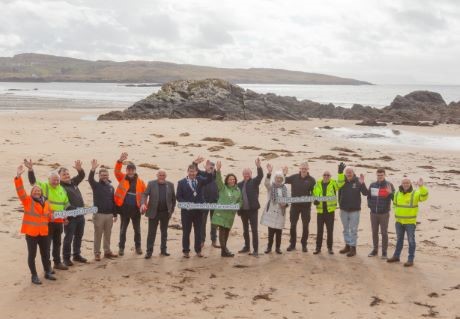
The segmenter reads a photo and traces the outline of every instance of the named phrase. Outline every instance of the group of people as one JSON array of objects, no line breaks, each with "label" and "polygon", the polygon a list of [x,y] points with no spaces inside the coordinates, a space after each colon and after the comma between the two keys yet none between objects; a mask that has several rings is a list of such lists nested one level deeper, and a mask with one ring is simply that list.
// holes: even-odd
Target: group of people
[{"label": "group of people", "polygon": [[[273,250],[278,254],[282,254],[281,245],[282,231],[285,227],[287,207],[290,207],[290,241],[286,251],[295,251],[297,242],[297,224],[300,216],[302,223],[301,247],[303,252],[308,252],[307,246],[312,203],[317,209],[317,229],[316,244],[313,254],[321,254],[325,225],[327,233],[327,252],[333,254],[333,237],[335,212],[339,206],[345,246],[340,252],[351,258],[356,255],[358,228],[361,212],[361,196],[366,196],[370,214],[373,244],[369,257],[377,256],[379,252],[379,229],[381,236],[381,257],[390,262],[399,262],[405,235],[408,237],[409,249],[408,259],[404,266],[413,266],[415,250],[415,230],[419,203],[428,199],[428,191],[421,178],[414,184],[405,176],[397,190],[387,181],[384,169],[377,169],[377,180],[366,187],[364,175],[357,176],[352,168],[340,162],[336,180],[328,170],[317,181],[309,173],[308,162],[301,163],[297,173],[290,175],[287,166],[276,172],[268,162],[265,178],[260,159],[255,160],[257,173],[254,177],[251,168],[245,168],[242,173],[242,181],[238,182],[237,176],[231,173],[224,176],[221,161],[214,163],[199,156],[187,167],[187,176],[177,183],[177,188],[169,181],[165,169],[157,170],[156,179],[146,183],[137,175],[135,163],[127,162],[128,154],[123,152],[115,165],[114,171],[118,184],[115,189],[109,178],[109,171],[93,159],[88,179],[93,192],[93,202],[97,210],[92,219],[94,226],[94,257],[97,262],[102,259],[101,246],[102,237],[104,258],[114,258],[125,255],[126,234],[131,221],[133,225],[135,252],[140,255],[144,254],[141,247],[141,215],[148,217],[148,231],[145,258],[150,259],[153,254],[158,224],[161,232],[160,255],[169,256],[167,248],[168,223],[178,203],[196,206],[181,205],[182,241],[182,250],[184,258],[190,258],[190,233],[194,230],[194,250],[197,257],[203,257],[202,250],[205,244],[207,220],[210,215],[210,237],[213,247],[220,248],[222,257],[234,257],[227,244],[236,214],[241,217],[244,241],[240,254],[259,255],[259,210],[262,210],[260,224],[268,227],[268,242],[264,253],[269,254]],[[34,284],[41,284],[35,265],[35,257],[39,248],[46,279],[56,280],[54,269],[66,270],[76,262],[87,263],[80,251],[85,225],[84,215],[56,219],[52,213],[86,207],[78,185],[86,178],[81,161],[75,161],[76,177],[71,177],[68,169],[62,167],[50,173],[47,181],[36,180],[32,160],[25,160],[18,168],[14,181],[18,196],[24,206],[24,212],[21,231],[25,235],[28,249],[28,263]],[[392,201],[394,210],[397,239],[396,248],[391,258],[387,258],[388,240],[388,227]],[[110,245],[113,224],[120,215],[120,234],[117,254],[112,251]],[[27,167],[32,188],[28,196],[21,178]],[[262,207],[259,200],[259,189],[263,179],[267,192],[267,200]],[[61,238],[64,231],[64,235],[61,260]],[[55,264],[51,268],[50,254]],[[201,206],[215,209],[194,208]],[[95,179],[97,168],[99,179]],[[286,185],[290,185],[290,193]]]}]

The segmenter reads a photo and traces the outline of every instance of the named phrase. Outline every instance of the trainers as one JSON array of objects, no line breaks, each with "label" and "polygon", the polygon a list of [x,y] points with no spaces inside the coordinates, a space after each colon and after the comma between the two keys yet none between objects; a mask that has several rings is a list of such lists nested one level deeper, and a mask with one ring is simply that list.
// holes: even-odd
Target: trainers
[{"label": "trainers", "polygon": [[287,249],[287,251],[294,251],[296,249],[294,245],[289,245]]},{"label": "trainers", "polygon": [[70,267],[74,265],[74,263],[69,259],[64,259],[63,263],[68,267]]},{"label": "trainers", "polygon": [[73,257],[73,261],[83,263],[87,263],[87,259],[83,257],[80,255],[76,255]]},{"label": "trainers", "polygon": [[251,250],[247,247],[245,246],[239,251],[237,252],[240,253],[249,253],[250,251]]},{"label": "trainers", "polygon": [[118,255],[120,256],[124,256],[124,249],[123,248],[119,248]]},{"label": "trainers", "polygon": [[37,285],[41,285],[42,283],[39,278],[38,275],[32,275],[31,280],[32,283]]},{"label": "trainers", "polygon": [[61,263],[55,263],[54,265],[54,269],[63,270],[68,270],[68,268],[64,263],[60,262]]},{"label": "trainers", "polygon": [[378,254],[376,250],[372,250],[368,255],[368,257],[374,257],[378,255],[376,254]]},{"label": "trainers", "polygon": [[49,280],[54,281],[56,280],[56,276],[55,278],[51,272],[47,272],[46,274],[45,272],[45,279]]},{"label": "trainers", "polygon": [[394,257],[392,257],[388,259],[387,260],[388,263],[391,263],[400,262],[400,258],[398,257],[392,256]]},{"label": "trainers", "polygon": [[344,254],[349,252],[350,250],[350,246],[348,245],[346,245],[343,249],[339,251],[340,254]]},{"label": "trainers", "polygon": [[404,267],[412,267],[414,265],[413,261],[406,261],[408,262],[404,263]]}]

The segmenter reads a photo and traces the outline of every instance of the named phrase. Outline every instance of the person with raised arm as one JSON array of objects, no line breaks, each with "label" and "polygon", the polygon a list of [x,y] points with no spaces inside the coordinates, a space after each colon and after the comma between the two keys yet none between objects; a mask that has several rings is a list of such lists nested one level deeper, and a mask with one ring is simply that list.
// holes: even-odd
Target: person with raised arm
[{"label": "person with raised arm", "polygon": [[[33,168],[33,162],[31,159],[27,160],[25,158],[24,164],[28,169],[28,177],[30,184],[39,186],[43,190],[43,195],[49,202],[52,213],[55,211],[64,211],[69,205],[69,201],[67,193],[63,186],[60,183],[60,176],[57,171],[51,171],[47,181],[37,181],[35,175]],[[61,239],[63,231],[63,225],[68,223],[68,219],[57,218],[51,217],[48,234],[49,240],[49,248],[50,252],[52,244],[52,254],[54,265],[54,269],[63,270],[68,270],[68,267],[61,261]]]},{"label": "person with raised arm", "polygon": [[127,229],[131,220],[133,226],[134,234],[135,252],[139,255],[143,254],[141,247],[141,229],[140,225],[141,217],[140,210],[141,202],[141,198],[146,188],[144,181],[137,175],[135,163],[129,162],[126,167],[126,173],[122,173],[123,164],[128,158],[128,153],[124,152],[117,161],[114,170],[115,176],[119,183],[115,191],[114,198],[115,204],[117,209],[120,214],[120,229],[119,250],[118,255],[123,257],[125,248]]},{"label": "person with raised arm", "polygon": [[[237,183],[237,179],[235,175],[231,173],[225,176],[225,181],[223,181],[221,169],[222,165],[220,161],[217,161],[216,166],[216,182],[219,192],[219,196],[217,204],[228,205],[238,204],[240,208],[243,203],[242,195]],[[228,250],[227,244],[231,228],[232,228],[235,216],[238,210],[223,210],[215,209],[212,220],[212,224],[217,226],[219,229],[219,241],[221,248],[221,257],[232,257],[235,255]]]},{"label": "person with raised arm", "polygon": [[[249,253],[256,257],[258,256],[259,247],[258,234],[258,211],[260,207],[259,198],[259,187],[263,177],[263,170],[261,166],[261,162],[258,157],[255,161],[257,172],[256,177],[252,178],[252,170],[249,168],[245,168],[242,174],[244,179],[238,183],[239,190],[241,190],[243,202],[238,213],[240,216],[243,226],[244,247],[238,253]],[[251,254],[250,250],[250,239],[249,226],[251,227],[252,239],[252,244],[253,250]]]},{"label": "person with raised arm", "polygon": [[265,253],[269,254],[272,250],[274,238],[276,237],[276,254],[282,254],[281,249],[281,245],[282,229],[284,228],[287,203],[279,203],[279,198],[287,198],[287,189],[284,183],[284,174],[280,171],[273,173],[273,166],[268,163],[267,166],[267,173],[264,184],[267,190],[267,203],[261,218],[261,224],[267,226],[268,226],[268,244]]},{"label": "person with raised arm", "polygon": [[345,169],[346,166],[343,162],[338,165],[338,176],[337,183],[339,188],[338,199],[340,210],[340,215],[344,230],[343,230],[345,245],[343,249],[339,251],[342,254],[346,254],[347,257],[352,257],[356,255],[357,251],[358,228],[359,224],[361,208],[361,195],[366,196],[368,195],[368,190],[365,184],[363,174],[358,178],[355,174],[353,169],[349,167]]},{"label": "person with raised arm", "polygon": [[57,280],[52,274],[49,253],[48,225],[51,218],[51,209],[48,201],[43,195],[42,189],[38,185],[34,185],[31,190],[29,195],[27,195],[23,185],[22,175],[25,170],[24,165],[19,165],[14,181],[17,194],[24,208],[24,212],[22,220],[21,233],[25,234],[28,251],[28,264],[31,274],[31,282],[38,285],[42,284],[37,273],[35,262],[37,251],[37,247],[39,248],[41,259],[45,273],[45,278],[49,280]]},{"label": "person with raised arm", "polygon": [[394,212],[396,221],[395,225],[397,237],[396,249],[392,257],[386,261],[390,263],[400,262],[400,256],[404,243],[405,233],[407,236],[409,246],[408,259],[404,266],[406,267],[410,267],[414,265],[415,252],[416,248],[415,233],[419,208],[419,203],[426,201],[428,198],[428,190],[424,183],[423,179],[421,177],[415,184],[416,188],[413,187],[410,178],[404,177],[398,189],[395,193],[393,199]]},{"label": "person with raised arm", "polygon": [[95,179],[95,174],[99,164],[95,158],[91,162],[91,169],[89,175],[88,180],[93,192],[93,203],[98,209],[97,213],[93,215],[92,219],[94,226],[94,254],[96,262],[101,260],[101,240],[103,240],[104,257],[111,259],[119,256],[111,251],[110,245],[113,223],[117,221],[117,216],[115,208],[114,195],[114,189],[109,178],[109,171],[105,168],[100,168],[98,172],[99,178],[98,182]]},{"label": "person with raised arm", "polygon": [[160,224],[161,237],[160,254],[162,256],[167,256],[171,255],[167,251],[167,238],[168,224],[176,205],[176,198],[174,184],[166,180],[167,174],[165,170],[161,169],[156,174],[157,179],[148,182],[147,187],[141,199],[141,213],[145,215],[148,219],[148,233],[145,259],[149,259],[152,257],[158,225]]},{"label": "person with raised arm", "polygon": [[[73,262],[71,260],[72,244],[73,242],[73,261],[82,263],[86,263],[88,260],[81,255],[81,245],[84,232],[85,223],[85,219],[83,215],[72,217],[68,217],[68,222],[64,227],[63,252],[63,262],[68,267],[73,266]],[[78,175],[71,178],[68,169],[63,167],[59,168],[58,172],[60,176],[60,183],[64,188],[66,190],[69,201],[69,205],[66,210],[70,210],[84,207],[84,201],[78,185],[82,182],[85,176],[85,173],[82,167],[82,162],[77,159],[73,168],[77,170]]]},{"label": "person with raised arm", "polygon": [[[177,185],[176,197],[178,202],[183,203],[204,204],[203,186],[209,183],[213,180],[213,175],[207,172],[211,163],[208,159],[206,163],[206,172],[204,175],[198,175],[198,170],[195,164],[190,164],[187,169],[187,176],[179,181]],[[203,209],[191,209],[181,208],[181,220],[183,233],[182,240],[183,254],[184,258],[190,258],[190,236],[192,228],[194,229],[194,249],[197,257],[204,257],[201,251],[202,247],[201,231],[203,214]]]}]

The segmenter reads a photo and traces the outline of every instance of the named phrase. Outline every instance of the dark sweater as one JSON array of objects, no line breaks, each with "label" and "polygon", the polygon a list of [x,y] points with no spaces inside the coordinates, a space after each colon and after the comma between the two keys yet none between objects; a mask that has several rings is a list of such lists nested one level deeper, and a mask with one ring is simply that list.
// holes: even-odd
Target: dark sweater
[{"label": "dark sweater", "polygon": [[[291,184],[291,197],[311,196],[314,187],[316,182],[315,179],[308,174],[304,177],[301,177],[301,173],[297,173],[292,175],[285,178],[285,184]],[[311,202],[306,203],[293,203],[292,206],[300,206],[311,207]]]},{"label": "dark sweater", "polygon": [[361,195],[368,196],[368,190],[365,184],[361,184],[355,175],[350,182],[345,177],[345,183],[339,190],[339,201],[340,209],[348,212],[361,211]]},{"label": "dark sweater", "polygon": [[93,191],[93,200],[94,204],[98,209],[98,213],[107,214],[112,214],[116,216],[115,206],[114,199],[114,189],[109,180],[109,182],[96,181],[94,178],[95,172],[91,170],[89,174],[88,181]]},{"label": "dark sweater", "polygon": [[[381,214],[386,214],[390,212],[391,206],[391,202],[393,198],[393,195],[395,191],[394,186],[390,182],[386,181],[380,182],[375,182],[370,184],[368,198],[367,196],[368,206],[372,213]],[[389,185],[391,189],[389,193],[388,188]]]},{"label": "dark sweater", "polygon": [[85,173],[83,169],[79,171],[78,170],[78,175],[72,178],[71,179],[69,183],[66,183],[62,181],[60,182],[61,186],[63,186],[67,193],[69,201],[70,206],[66,209],[69,210],[75,209],[77,208],[84,207],[84,201],[81,193],[78,187],[78,186],[83,180],[85,176]]}]

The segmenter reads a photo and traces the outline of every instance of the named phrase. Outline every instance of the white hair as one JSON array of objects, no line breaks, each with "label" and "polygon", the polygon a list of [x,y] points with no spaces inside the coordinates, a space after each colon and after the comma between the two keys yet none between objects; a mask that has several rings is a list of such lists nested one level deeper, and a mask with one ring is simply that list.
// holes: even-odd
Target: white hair
[{"label": "white hair", "polygon": [[57,170],[54,170],[50,172],[48,176],[50,178],[54,176],[57,176],[59,179],[60,181],[60,176]]},{"label": "white hair", "polygon": [[272,174],[271,182],[272,184],[276,182],[275,181],[277,177],[281,177],[283,181],[281,182],[284,184],[285,179],[284,175],[282,171],[277,171]]}]

